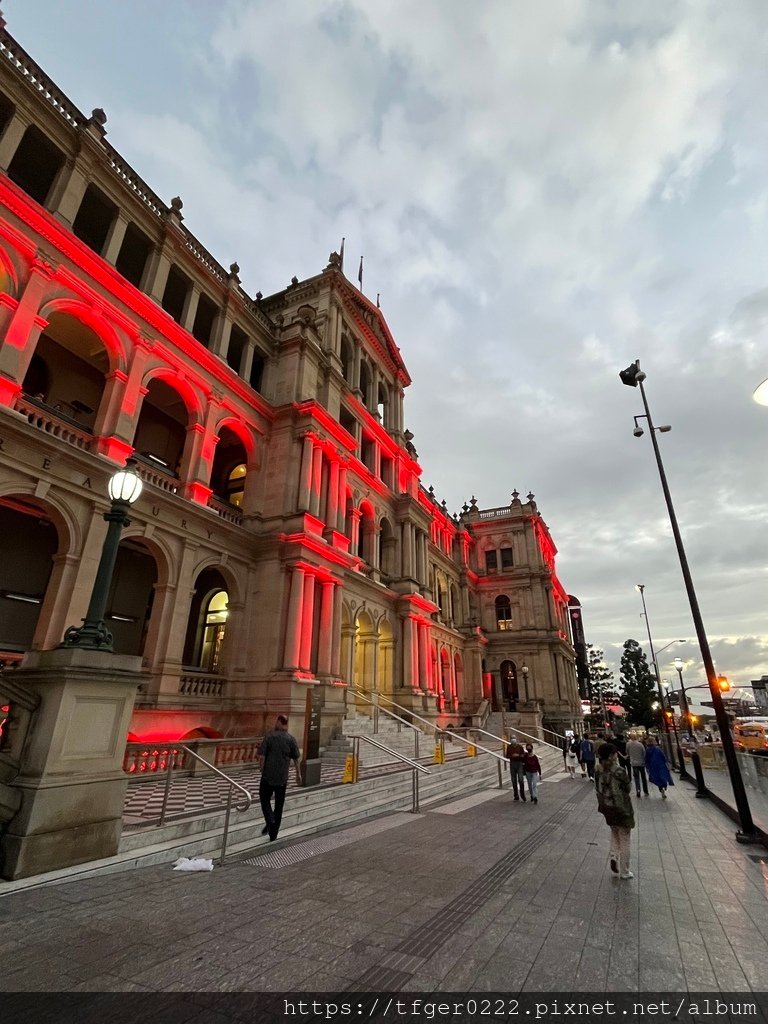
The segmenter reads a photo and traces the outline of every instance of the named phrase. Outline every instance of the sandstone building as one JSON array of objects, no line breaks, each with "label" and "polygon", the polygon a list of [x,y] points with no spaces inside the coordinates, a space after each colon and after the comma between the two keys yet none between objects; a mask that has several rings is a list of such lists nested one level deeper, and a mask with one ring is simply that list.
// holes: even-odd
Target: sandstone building
[{"label": "sandstone building", "polygon": [[146,484],[121,543],[107,610],[117,652],[141,655],[151,681],[138,696],[131,731],[139,739],[258,734],[278,709],[290,712],[292,731],[299,732],[308,687],[322,687],[326,737],[355,703],[354,688],[386,694],[403,706],[447,725],[502,701],[514,721],[563,729],[581,717],[568,624],[568,598],[555,573],[555,545],[532,497],[484,511],[474,501],[455,517],[420,484],[421,468],[404,420],[404,392],[412,381],[381,311],[347,280],[336,253],[319,273],[267,297],[246,295],[235,263],[225,270],[186,227],[179,197],[166,205],[109,144],[103,110],[86,116],[73,105],[3,27],[0,31],[0,660],[10,667],[28,650],[54,647],[85,614],[106,529],[107,479],[133,454]]}]

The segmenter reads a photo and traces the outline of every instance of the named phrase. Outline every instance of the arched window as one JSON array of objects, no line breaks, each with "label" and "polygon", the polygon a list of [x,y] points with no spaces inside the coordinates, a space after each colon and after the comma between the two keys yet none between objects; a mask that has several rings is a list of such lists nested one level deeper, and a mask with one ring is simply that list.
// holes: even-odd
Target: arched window
[{"label": "arched window", "polygon": [[246,465],[242,463],[234,467],[228,475],[226,487],[226,493],[227,501],[231,504],[238,507],[242,506],[244,492],[246,471]]},{"label": "arched window", "polygon": [[499,595],[495,600],[495,606],[497,626],[498,630],[512,630],[511,604],[508,595]]},{"label": "arched window", "polygon": [[205,605],[201,626],[200,650],[198,664],[203,671],[214,673],[218,671],[226,627],[228,598],[227,592],[221,590],[213,593]]}]

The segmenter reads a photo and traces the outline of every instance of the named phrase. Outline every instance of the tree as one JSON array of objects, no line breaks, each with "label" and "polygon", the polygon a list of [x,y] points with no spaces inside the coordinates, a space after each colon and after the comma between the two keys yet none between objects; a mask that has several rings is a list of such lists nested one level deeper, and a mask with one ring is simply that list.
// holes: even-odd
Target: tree
[{"label": "tree", "polygon": [[624,643],[620,666],[623,691],[622,701],[628,721],[632,724],[641,725],[647,728],[655,724],[656,718],[652,705],[656,700],[656,683],[648,664],[646,656],[638,642],[633,639],[627,639]]},{"label": "tree", "polygon": [[604,651],[590,643],[587,644],[591,699],[594,704],[600,704],[602,699],[610,700],[615,696],[615,689],[613,684],[614,674],[604,662]]}]

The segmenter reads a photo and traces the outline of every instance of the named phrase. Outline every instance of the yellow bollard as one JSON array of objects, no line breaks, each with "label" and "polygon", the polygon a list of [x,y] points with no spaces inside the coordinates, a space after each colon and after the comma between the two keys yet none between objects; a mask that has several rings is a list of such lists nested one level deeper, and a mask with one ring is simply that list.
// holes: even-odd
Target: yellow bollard
[{"label": "yellow bollard", "polygon": [[355,781],[356,771],[355,759],[353,754],[346,754],[342,783],[352,783]]},{"label": "yellow bollard", "polygon": [[477,757],[477,748],[472,744],[468,744],[466,749],[466,753],[467,757]]},{"label": "yellow bollard", "polygon": [[444,755],[442,746],[439,742],[435,744],[434,753],[434,757],[433,764],[444,764]]}]

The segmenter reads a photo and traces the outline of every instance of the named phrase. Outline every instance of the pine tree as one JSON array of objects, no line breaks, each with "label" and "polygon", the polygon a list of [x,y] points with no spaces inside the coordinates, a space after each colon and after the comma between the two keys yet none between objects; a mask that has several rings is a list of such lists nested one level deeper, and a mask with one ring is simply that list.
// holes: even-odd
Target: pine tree
[{"label": "pine tree", "polygon": [[656,716],[652,706],[656,699],[656,684],[648,664],[646,656],[638,642],[628,638],[624,643],[620,666],[623,690],[622,701],[628,723],[649,727],[655,724]]},{"label": "pine tree", "polygon": [[604,660],[604,651],[590,643],[587,644],[591,699],[594,704],[600,704],[601,700],[611,701],[616,695],[613,683],[614,677],[613,671],[608,668]]}]

